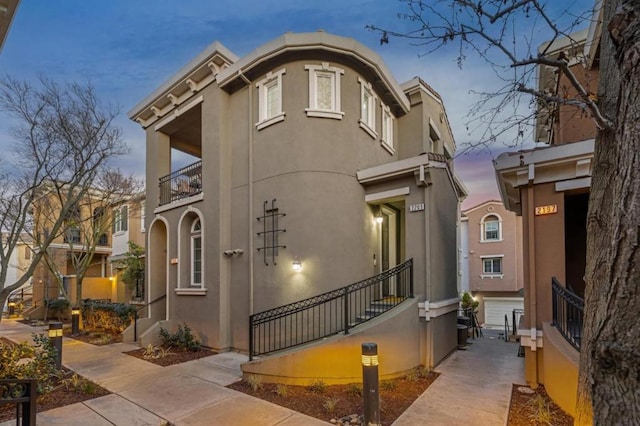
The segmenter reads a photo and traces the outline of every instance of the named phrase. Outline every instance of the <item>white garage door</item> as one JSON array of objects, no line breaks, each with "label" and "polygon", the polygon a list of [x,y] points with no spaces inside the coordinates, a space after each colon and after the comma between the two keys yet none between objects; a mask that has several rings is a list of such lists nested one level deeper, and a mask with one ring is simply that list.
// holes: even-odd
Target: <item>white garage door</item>
[{"label": "white garage door", "polygon": [[493,297],[484,297],[485,321],[485,328],[504,329],[505,320],[504,322],[505,315],[507,315],[510,329],[512,326],[512,313],[513,309],[523,309],[524,305],[524,301],[523,298],[517,297],[507,297],[503,298]]}]

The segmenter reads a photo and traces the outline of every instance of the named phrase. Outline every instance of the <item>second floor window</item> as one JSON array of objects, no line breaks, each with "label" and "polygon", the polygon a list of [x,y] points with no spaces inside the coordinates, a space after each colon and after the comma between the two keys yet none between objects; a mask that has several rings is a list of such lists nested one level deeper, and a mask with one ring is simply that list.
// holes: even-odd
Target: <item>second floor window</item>
[{"label": "second floor window", "polygon": [[388,150],[391,154],[395,153],[394,140],[394,118],[392,113],[389,107],[383,104],[382,107],[382,129],[381,142],[384,148]]},{"label": "second floor window", "polygon": [[502,268],[502,257],[494,257],[492,258],[482,258],[483,264],[483,274],[488,275],[498,275],[503,273]]},{"label": "second floor window", "polygon": [[377,134],[375,130],[375,118],[376,110],[375,112],[376,97],[373,91],[371,84],[359,78],[357,79],[361,86],[361,116],[359,121],[360,127],[368,133],[374,138],[377,138]]},{"label": "second floor window", "polygon": [[305,69],[309,72],[309,106],[306,110],[307,116],[327,118],[341,119],[344,114],[341,110],[341,87],[340,78],[344,71],[343,69],[331,66],[324,61],[321,65],[305,65]]},{"label": "second floor window", "polygon": [[128,209],[126,205],[113,209],[112,229],[112,233],[125,232],[128,228]]},{"label": "second floor window", "polygon": [[257,129],[259,130],[277,122],[284,120],[285,114],[282,109],[282,76],[286,71],[284,68],[278,71],[267,73],[264,79],[260,80],[256,85],[258,92],[259,121],[256,124]]}]

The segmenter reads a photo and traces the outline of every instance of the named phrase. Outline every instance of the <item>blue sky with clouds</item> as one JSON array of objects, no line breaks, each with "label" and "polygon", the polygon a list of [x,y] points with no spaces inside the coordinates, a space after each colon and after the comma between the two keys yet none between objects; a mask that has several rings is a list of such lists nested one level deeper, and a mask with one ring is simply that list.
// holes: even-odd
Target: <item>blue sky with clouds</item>
[{"label": "blue sky with clouds", "polygon": [[[8,74],[26,80],[36,80],[40,74],[58,81],[90,81],[96,88],[101,99],[120,106],[121,116],[118,122],[134,154],[120,162],[123,169],[143,177],[144,132],[138,125],[128,120],[125,113],[215,40],[220,42],[240,57],[287,31],[306,32],[320,30],[354,38],[380,54],[399,83],[418,75],[442,95],[458,147],[475,137],[466,132],[467,112],[476,99],[470,92],[486,90],[498,84],[492,71],[482,61],[470,57],[461,70],[457,65],[455,47],[426,56],[419,56],[420,50],[404,40],[392,39],[391,43],[381,46],[378,35],[365,29],[367,23],[387,28],[403,28],[396,14],[404,11],[403,3],[395,0],[279,0],[275,1],[251,0],[158,0],[152,1],[130,0],[93,1],[81,0],[22,0],[0,56],[0,75]],[[471,192],[466,207],[489,198],[498,198],[490,154],[476,153],[456,158],[457,172]],[[8,131],[10,120],[0,115],[0,147],[11,146]],[[575,0],[587,6],[593,3],[586,0]]]}]

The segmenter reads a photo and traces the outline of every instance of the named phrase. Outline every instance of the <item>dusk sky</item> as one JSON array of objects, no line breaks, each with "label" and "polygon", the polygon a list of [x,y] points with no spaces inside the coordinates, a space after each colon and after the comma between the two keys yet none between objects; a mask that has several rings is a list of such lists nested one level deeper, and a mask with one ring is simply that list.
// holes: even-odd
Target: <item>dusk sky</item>
[{"label": "dusk sky", "polygon": [[[419,48],[402,39],[391,39],[389,44],[379,45],[380,36],[364,28],[368,24],[397,29],[407,25],[397,18],[397,13],[405,11],[403,3],[395,0],[338,0],[308,1],[216,0],[147,1],[115,0],[102,2],[82,0],[22,0],[0,56],[0,73],[32,82],[42,75],[59,82],[73,81],[92,82],[101,100],[120,106],[121,115],[117,124],[123,128],[125,138],[133,154],[119,162],[121,169],[144,177],[144,132],[140,126],[128,120],[125,113],[214,41],[218,41],[240,57],[286,32],[308,32],[320,29],[339,35],[352,37],[377,52],[400,84],[418,75],[441,94],[459,150],[479,136],[466,131],[468,109],[478,100],[470,91],[487,91],[498,84],[492,70],[471,55],[460,70],[456,62],[456,45],[423,57]],[[498,144],[491,154],[474,152],[456,157],[456,171],[471,194],[462,206],[466,208],[488,199],[499,199],[491,158],[507,148]],[[10,120],[0,114],[0,148],[8,147],[12,143],[8,131]],[[594,1],[578,0],[570,3],[587,9]],[[536,46],[544,40],[544,34],[537,34],[532,44]]]}]

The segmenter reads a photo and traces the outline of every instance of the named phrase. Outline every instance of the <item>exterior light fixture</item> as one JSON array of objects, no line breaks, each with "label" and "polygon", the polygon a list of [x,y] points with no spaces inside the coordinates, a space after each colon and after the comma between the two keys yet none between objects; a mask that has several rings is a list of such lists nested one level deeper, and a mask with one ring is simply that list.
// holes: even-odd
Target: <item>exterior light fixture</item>
[{"label": "exterior light fixture", "polygon": [[296,257],[295,257],[292,264],[294,271],[299,272],[302,268],[302,264],[300,260]]},{"label": "exterior light fixture", "polygon": [[377,214],[379,215],[376,215],[375,220],[377,224],[382,224],[384,219],[383,220],[383,216],[381,214]]},{"label": "exterior light fixture", "polygon": [[62,346],[63,326],[64,325],[60,322],[49,323],[48,336],[52,343],[55,349],[56,357],[55,359],[56,369],[61,370]]},{"label": "exterior light fixture", "polygon": [[376,343],[362,343],[363,388],[364,408],[364,424],[369,425],[381,425],[380,414],[379,381],[378,376],[378,352]]},{"label": "exterior light fixture", "polygon": [[71,317],[72,323],[72,335],[76,336],[79,332],[79,324],[80,308],[78,307],[73,307],[71,311],[72,319]]}]

